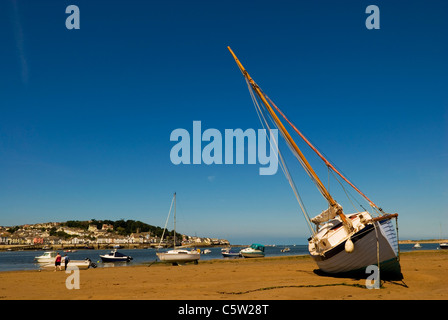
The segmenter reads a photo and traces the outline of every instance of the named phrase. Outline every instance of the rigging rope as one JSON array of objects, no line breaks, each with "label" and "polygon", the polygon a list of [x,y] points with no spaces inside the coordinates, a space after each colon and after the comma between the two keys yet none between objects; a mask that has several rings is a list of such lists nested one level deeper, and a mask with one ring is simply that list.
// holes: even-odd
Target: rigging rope
[{"label": "rigging rope", "polygon": [[[321,159],[337,173],[350,185],[368,201],[369,201],[370,206],[375,207],[377,207],[374,203],[351,182],[329,161],[322,154],[294,125],[291,121],[289,121],[283,113],[267,95],[263,93],[265,98],[271,103],[274,107],[288,123],[293,129],[318,155]],[[382,212],[382,208],[378,208],[380,212]]]},{"label": "rigging rope", "polygon": [[[378,236],[376,223],[380,229],[381,227],[379,222],[373,222],[373,224],[375,231],[376,236],[377,250],[377,258],[378,276],[378,281],[379,286],[378,286],[379,288],[381,284],[380,272],[380,254],[379,241]],[[376,279],[375,281],[377,281]]]},{"label": "rigging rope", "polygon": [[[278,130],[286,142],[288,147],[292,153],[294,155],[301,165],[310,178],[315,184],[323,196],[325,198],[328,200],[326,196],[326,192],[325,191],[321,185],[316,179],[305,164],[304,163],[302,159],[297,152],[285,135],[282,130],[279,129],[277,124],[274,120],[269,112],[267,112],[267,115],[270,120]],[[266,96],[260,89],[264,96]]]},{"label": "rigging rope", "polygon": [[[289,170],[278,145],[278,142],[273,138],[275,146],[276,146],[278,151],[278,155],[280,159],[280,166],[291,187],[296,198],[298,202],[304,216],[311,234],[315,234],[311,221],[301,198],[294,181],[291,176]],[[264,129],[266,130],[265,125],[270,132],[271,129],[262,108],[261,107],[256,95],[254,93],[252,87],[246,77],[245,79],[253,102],[258,116],[261,123]],[[271,121],[277,129],[279,128],[269,115]],[[270,135],[266,134],[269,142],[271,142]],[[283,136],[282,130],[278,130],[282,135]]]},{"label": "rigging rope", "polygon": [[170,208],[168,216],[166,220],[165,226],[163,231],[161,239],[159,243],[159,249],[161,246],[161,244],[166,230],[169,219],[171,212],[174,201],[174,197],[173,197]]},{"label": "rigging rope", "polygon": [[[305,164],[289,140],[284,134],[282,130],[279,129],[276,123],[272,118],[270,114],[268,112],[268,116],[272,123],[278,128],[280,133],[286,142],[288,147],[292,153],[299,162],[305,171],[312,181],[316,186],[321,194],[322,194],[324,198],[328,200],[326,196],[326,191],[323,186],[316,179],[309,169]],[[330,206],[331,205],[329,201],[329,208]]]},{"label": "rigging rope", "polygon": [[339,183],[345,194],[352,205],[356,213],[358,210],[352,201],[351,198],[355,201],[362,207],[358,201],[357,201],[355,197],[351,195],[351,193],[347,190],[346,189],[342,183],[336,176],[334,172],[329,169],[331,168],[328,167],[330,172],[331,172],[333,176]]}]

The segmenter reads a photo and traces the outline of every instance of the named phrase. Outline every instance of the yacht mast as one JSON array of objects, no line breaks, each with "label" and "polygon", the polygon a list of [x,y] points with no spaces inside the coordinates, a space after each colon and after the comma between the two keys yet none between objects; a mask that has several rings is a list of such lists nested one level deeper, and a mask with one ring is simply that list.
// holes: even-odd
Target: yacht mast
[{"label": "yacht mast", "polygon": [[176,245],[176,193],[174,193],[174,240],[173,249],[175,249]]}]

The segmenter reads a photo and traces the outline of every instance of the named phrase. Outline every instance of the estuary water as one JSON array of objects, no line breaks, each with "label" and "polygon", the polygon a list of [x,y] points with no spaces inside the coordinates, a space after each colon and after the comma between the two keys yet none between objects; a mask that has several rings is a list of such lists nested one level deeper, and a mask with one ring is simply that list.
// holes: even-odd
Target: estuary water
[{"label": "estuary water", "polygon": [[[156,261],[156,249],[117,249],[123,254],[132,256],[134,258],[128,263],[121,262],[111,263],[102,263],[100,256],[111,251],[109,250],[91,250],[81,249],[75,252],[67,253],[71,260],[83,260],[87,257],[99,267],[111,267],[126,266],[149,263]],[[0,252],[0,271],[29,270],[36,270],[40,269],[39,265],[35,262],[34,258],[43,254],[43,250],[34,251],[8,251]],[[275,246],[265,246],[265,257],[300,255],[308,255],[308,245],[277,245]],[[223,258],[221,251],[222,247],[214,247],[210,248],[201,248],[201,250],[209,249],[211,252],[207,254],[201,254],[201,260],[222,259],[236,259],[234,258]],[[419,250],[435,250],[439,248],[438,243],[423,243],[421,249],[414,249],[412,244],[400,244],[400,252]],[[285,246],[291,250],[287,252],[280,252]],[[236,252],[245,247],[238,247],[231,250]],[[65,253],[63,251],[59,251],[63,257]]]}]

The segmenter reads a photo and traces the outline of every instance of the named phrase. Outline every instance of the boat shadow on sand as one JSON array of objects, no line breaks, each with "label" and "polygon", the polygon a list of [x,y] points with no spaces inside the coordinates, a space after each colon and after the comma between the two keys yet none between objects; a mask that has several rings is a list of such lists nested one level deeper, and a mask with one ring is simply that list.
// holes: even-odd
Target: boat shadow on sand
[{"label": "boat shadow on sand", "polygon": [[[359,280],[366,280],[373,274],[366,272],[358,271],[354,271],[334,274],[325,272],[320,269],[313,269],[313,273],[319,276],[330,278],[344,279]],[[402,274],[390,273],[380,273],[380,279],[381,283],[386,282],[402,286],[408,288],[408,287],[404,281],[404,278]]]}]

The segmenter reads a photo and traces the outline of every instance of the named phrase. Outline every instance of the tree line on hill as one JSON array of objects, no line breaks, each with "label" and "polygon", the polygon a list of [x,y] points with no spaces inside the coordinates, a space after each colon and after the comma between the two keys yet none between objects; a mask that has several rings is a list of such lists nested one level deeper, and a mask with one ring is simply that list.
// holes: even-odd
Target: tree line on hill
[{"label": "tree line on hill", "polygon": [[[98,229],[101,229],[104,224],[113,226],[113,231],[120,235],[127,236],[133,233],[140,232],[150,232],[152,236],[161,237],[163,233],[163,228],[157,226],[153,226],[140,221],[131,220],[127,220],[121,219],[116,221],[110,220],[97,220],[93,219],[89,221],[84,221],[72,220],[65,222],[60,225],[73,228],[80,228],[88,231],[89,225],[96,225]],[[166,237],[170,237],[174,236],[174,232],[166,230],[165,235]],[[176,232],[176,237],[180,239],[181,236],[182,235]]]}]

